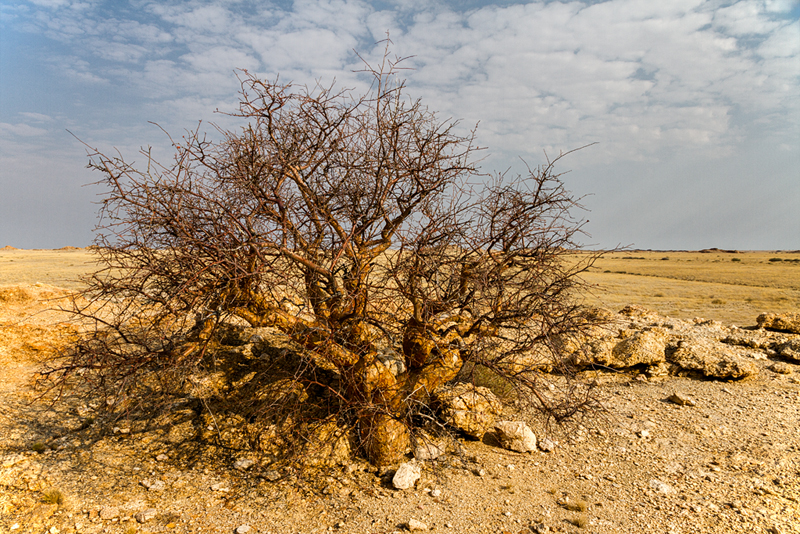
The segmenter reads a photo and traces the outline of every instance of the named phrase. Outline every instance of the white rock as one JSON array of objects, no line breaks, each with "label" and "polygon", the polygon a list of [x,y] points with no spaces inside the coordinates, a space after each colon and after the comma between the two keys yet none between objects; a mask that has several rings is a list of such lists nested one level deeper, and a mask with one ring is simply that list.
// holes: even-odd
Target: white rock
[{"label": "white rock", "polygon": [[253,531],[253,528],[249,525],[245,524],[240,526],[235,529],[236,534],[248,534]]},{"label": "white rock", "polygon": [[148,509],[135,513],[134,517],[138,523],[144,523],[150,520],[154,519],[157,514],[157,510],[153,508]]},{"label": "white rock", "polygon": [[165,489],[166,485],[164,481],[160,480],[153,481],[147,480],[142,480],[141,485],[145,487],[150,491],[161,491]]},{"label": "white rock", "polygon": [[442,493],[442,491],[441,490],[437,488],[438,489],[433,489],[430,494],[431,494],[432,497],[437,498],[441,497]]},{"label": "white rock", "polygon": [[255,464],[254,460],[247,458],[242,458],[237,460],[234,464],[234,468],[241,470],[247,470]]},{"label": "white rock", "polygon": [[442,444],[430,441],[426,441],[420,440],[414,450],[414,457],[418,460],[423,461],[434,460],[438,458],[446,452],[445,448]]},{"label": "white rock", "polygon": [[654,479],[649,482],[650,487],[663,494],[667,495],[671,494],[675,492],[674,488],[668,484],[656,479]]},{"label": "white rock", "polygon": [[556,442],[547,438],[539,440],[537,444],[539,449],[545,452],[552,452],[556,446]]},{"label": "white rock", "polygon": [[155,459],[160,462],[163,462],[168,460],[169,458],[167,454],[161,453],[162,454],[158,454]]},{"label": "white rock", "polygon": [[407,527],[409,531],[424,531],[428,530],[428,526],[422,522],[412,518],[407,523]]},{"label": "white rock", "polygon": [[496,423],[494,428],[501,446],[507,449],[523,453],[536,450],[537,444],[536,436],[526,423],[519,421],[501,421]]},{"label": "white rock", "polygon": [[421,467],[413,461],[404,463],[397,470],[392,480],[392,483],[395,488],[403,490],[413,488],[415,483],[421,476]]},{"label": "white rock", "polygon": [[229,492],[230,490],[225,483],[217,483],[212,485],[210,489],[213,491],[225,492]]},{"label": "white rock", "polygon": [[119,516],[119,510],[117,507],[107,506],[99,509],[99,517],[104,520],[108,520],[116,518]]}]

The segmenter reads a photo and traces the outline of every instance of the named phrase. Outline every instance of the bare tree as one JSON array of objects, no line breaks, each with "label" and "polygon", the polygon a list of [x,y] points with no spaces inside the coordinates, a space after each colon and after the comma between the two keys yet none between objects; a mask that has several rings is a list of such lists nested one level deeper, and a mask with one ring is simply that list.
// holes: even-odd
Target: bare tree
[{"label": "bare tree", "polygon": [[106,189],[96,244],[103,268],[88,279],[87,301],[78,312],[95,320],[97,327],[58,369],[63,375],[82,369],[85,378],[112,391],[117,399],[142,394],[142,389],[167,392],[213,358],[228,323],[244,320],[252,327],[274,327],[303,349],[302,365],[295,360],[290,375],[299,388],[316,388],[316,396],[297,395],[298,402],[317,402],[322,394],[334,400],[322,407],[356,429],[359,441],[372,462],[385,465],[405,454],[419,408],[428,406],[432,391],[478,365],[491,370],[559,418],[580,409],[580,402],[558,403],[541,391],[541,366],[565,363],[554,340],[581,326],[581,310],[572,297],[582,271],[592,262],[567,261],[581,224],[569,216],[576,203],[553,170],[558,158],[519,177],[479,175],[474,163],[474,135],[458,135],[457,123],[441,120],[418,101],[408,100],[393,63],[385,59],[379,67],[367,69],[374,83],[364,96],[319,85],[309,88],[264,81],[244,72],[239,116],[247,121],[241,131],[220,131],[223,140],[214,143],[196,131],[174,144],[174,163],[162,167],[145,152],[147,167],[140,169],[115,156],[93,153],[90,166],[102,173]]}]

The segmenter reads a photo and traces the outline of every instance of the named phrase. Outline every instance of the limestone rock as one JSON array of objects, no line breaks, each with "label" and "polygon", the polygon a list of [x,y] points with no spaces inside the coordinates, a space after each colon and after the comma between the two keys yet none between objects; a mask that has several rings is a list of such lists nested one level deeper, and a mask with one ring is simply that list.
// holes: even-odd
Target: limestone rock
[{"label": "limestone rock", "polygon": [[526,423],[519,421],[500,421],[494,427],[498,439],[501,445],[507,449],[522,453],[535,451],[537,446],[536,436]]},{"label": "limestone rock", "polygon": [[552,452],[556,446],[556,442],[547,438],[545,438],[538,441],[537,445],[540,450],[544,452]]},{"label": "limestone rock", "polygon": [[763,313],[757,317],[758,326],[765,329],[800,334],[800,313],[785,313],[781,314],[767,313]]},{"label": "limestone rock", "polygon": [[468,383],[459,383],[451,386],[440,386],[434,393],[434,397],[438,405],[443,418],[446,423],[478,439],[482,438],[485,433],[491,429],[495,421],[502,413],[502,404],[488,388],[476,386]]},{"label": "limestone rock", "polygon": [[424,461],[434,460],[445,454],[446,450],[444,444],[427,436],[421,436],[416,439],[416,445],[413,451],[414,456],[417,460]]},{"label": "limestone rock", "polygon": [[254,460],[247,458],[239,458],[234,464],[234,468],[241,470],[246,470],[251,468],[255,464]]},{"label": "limestone rock", "polygon": [[99,511],[99,515],[100,519],[106,520],[110,520],[118,517],[120,513],[119,508],[112,506],[104,506]]},{"label": "limestone rock", "polygon": [[674,350],[667,350],[667,360],[687,371],[701,373],[704,377],[723,379],[739,379],[758,374],[758,367],[751,362],[745,360],[725,345],[713,339],[698,336],[678,340]]},{"label": "limestone rock", "polygon": [[153,508],[149,508],[139,512],[134,515],[135,520],[140,523],[144,523],[151,520],[155,518],[157,514],[157,510]]},{"label": "limestone rock", "polygon": [[406,526],[409,531],[424,531],[428,530],[427,524],[412,518],[407,522]]},{"label": "limestone rock", "polygon": [[616,344],[611,353],[612,359],[602,364],[615,368],[624,368],[642,364],[649,365],[656,365],[665,361],[665,350],[667,339],[666,333],[661,328],[637,332]]},{"label": "limestone rock", "polygon": [[394,376],[398,376],[406,371],[405,361],[404,356],[400,354],[396,351],[389,348],[385,348],[377,353],[377,358]]},{"label": "limestone rock", "polygon": [[672,403],[683,406],[696,406],[696,402],[685,394],[678,392],[674,392],[667,400]]},{"label": "limestone rock", "polygon": [[800,340],[792,340],[781,344],[776,347],[776,351],[780,356],[790,360],[800,362]]},{"label": "limestone rock", "polygon": [[421,476],[421,468],[416,462],[412,461],[400,465],[392,479],[392,483],[395,488],[403,490],[413,488],[416,482]]},{"label": "limestone rock", "polygon": [[775,373],[780,374],[791,374],[793,370],[791,365],[782,362],[778,362],[771,365],[769,369]]},{"label": "limestone rock", "polygon": [[337,425],[335,420],[330,419],[315,427],[305,451],[304,456],[306,464],[320,467],[324,466],[328,467],[347,464],[351,457],[350,439],[346,429]]}]

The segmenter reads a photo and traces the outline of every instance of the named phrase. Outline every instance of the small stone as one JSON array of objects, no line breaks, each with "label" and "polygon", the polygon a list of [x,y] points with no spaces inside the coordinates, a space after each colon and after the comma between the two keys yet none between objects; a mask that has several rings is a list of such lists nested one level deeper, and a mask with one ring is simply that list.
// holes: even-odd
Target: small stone
[{"label": "small stone", "polygon": [[254,460],[247,458],[242,458],[237,460],[234,464],[234,468],[241,470],[246,470],[250,468],[255,464]]},{"label": "small stone", "polygon": [[544,438],[539,441],[537,445],[540,450],[544,452],[552,452],[556,446],[556,442],[548,438]]},{"label": "small stone", "polygon": [[442,493],[442,492],[440,489],[436,488],[437,489],[433,489],[430,493],[432,497],[437,498],[441,497]]},{"label": "small stone", "polygon": [[522,453],[529,452],[536,450],[537,445],[536,436],[526,423],[519,421],[500,421],[494,427],[497,437],[502,447],[511,450]]},{"label": "small stone", "polygon": [[168,460],[169,458],[167,454],[161,453],[162,454],[158,454],[155,459],[160,462],[163,462]]},{"label": "small stone", "polygon": [[407,523],[407,527],[409,531],[424,531],[428,530],[428,526],[422,522],[412,518]]},{"label": "small stone", "polygon": [[667,495],[671,494],[675,492],[674,488],[668,484],[656,479],[654,479],[649,482],[650,487],[661,493]]},{"label": "small stone", "polygon": [[166,485],[164,481],[160,480],[153,481],[147,480],[142,480],[141,485],[145,487],[150,491],[161,491],[165,489]]},{"label": "small stone", "polygon": [[229,492],[230,488],[224,483],[218,483],[211,485],[211,490],[214,491],[225,492]]},{"label": "small stone", "polygon": [[638,432],[638,436],[641,438],[647,438],[651,435],[650,434],[649,430],[643,429]]},{"label": "small stone", "polygon": [[59,529],[56,527],[54,526],[49,529],[49,534],[57,534],[59,533]]},{"label": "small stone", "polygon": [[696,402],[685,394],[678,392],[674,392],[667,400],[672,403],[683,406],[696,406]]},{"label": "small stone", "polygon": [[20,527],[19,523],[14,523],[10,528],[11,531],[16,530],[20,528]]},{"label": "small stone", "polygon": [[107,506],[99,509],[99,515],[100,519],[106,520],[110,520],[119,517],[119,508],[111,506]]},{"label": "small stone", "polygon": [[249,525],[245,524],[240,526],[235,529],[236,534],[247,534],[251,533],[254,529]]},{"label": "small stone", "polygon": [[281,475],[279,471],[272,469],[271,469],[264,472],[263,477],[267,480],[271,482],[275,482],[281,478]]},{"label": "small stone", "polygon": [[403,490],[413,488],[415,483],[421,476],[421,468],[414,461],[403,463],[397,470],[392,480],[392,483],[395,488]]},{"label": "small stone", "polygon": [[512,512],[508,511],[507,510],[504,514],[505,516],[510,517],[513,515]]},{"label": "small stone", "polygon": [[138,523],[144,523],[153,519],[154,519],[157,514],[157,509],[150,508],[136,513],[134,517]]}]

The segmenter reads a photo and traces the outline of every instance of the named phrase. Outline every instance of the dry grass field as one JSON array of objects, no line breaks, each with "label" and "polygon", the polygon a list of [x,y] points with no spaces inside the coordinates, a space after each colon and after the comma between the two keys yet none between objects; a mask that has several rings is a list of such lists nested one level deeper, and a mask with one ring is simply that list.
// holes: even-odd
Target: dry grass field
[{"label": "dry grass field", "polygon": [[[688,320],[699,316],[741,326],[754,325],[756,316],[763,312],[788,312],[800,309],[800,251],[786,252],[750,252],[730,253],[715,251],[706,253],[679,251],[628,251],[607,254],[583,277],[593,288],[592,294],[587,297],[590,303],[603,306],[616,311],[629,304],[636,304],[656,310],[661,314]],[[41,283],[68,289],[80,288],[79,277],[95,269],[94,254],[90,249],[67,248],[56,250],[20,250],[0,247],[0,286]]]},{"label": "dry grass field", "polygon": [[790,312],[800,310],[800,251],[786,252],[751,252],[729,253],[714,251],[706,253],[679,251],[628,251],[610,254],[595,263],[594,268],[583,277],[595,287],[593,293],[589,298],[590,302],[615,310],[629,304],[637,304],[656,310],[661,314],[678,318],[689,319],[699,316],[741,326],[754,325],[756,317],[763,312]]}]

